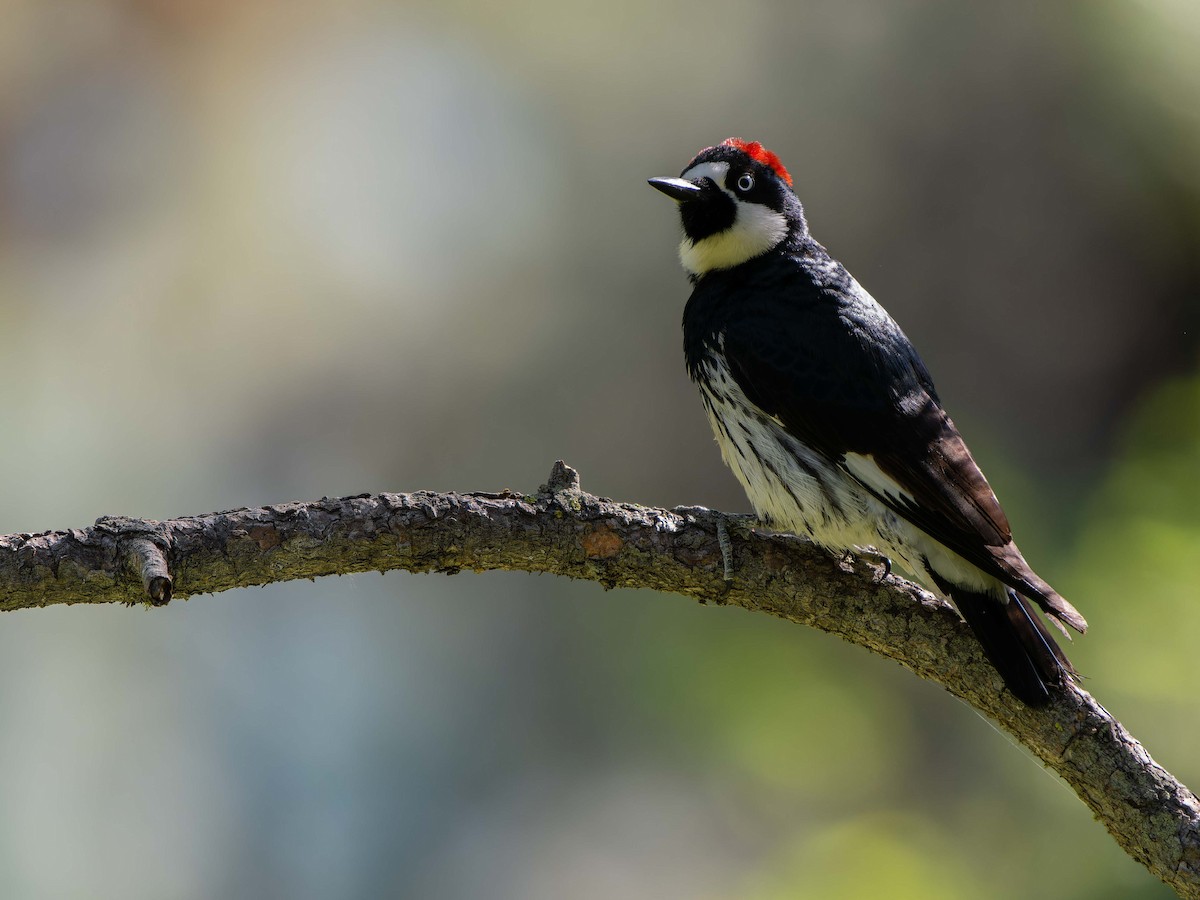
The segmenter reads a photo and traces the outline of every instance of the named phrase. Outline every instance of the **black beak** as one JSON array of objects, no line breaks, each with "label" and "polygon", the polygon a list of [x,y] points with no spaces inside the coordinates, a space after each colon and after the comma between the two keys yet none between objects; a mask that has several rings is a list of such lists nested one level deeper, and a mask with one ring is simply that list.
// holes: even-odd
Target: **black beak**
[{"label": "black beak", "polygon": [[702,192],[702,188],[694,183],[680,178],[658,177],[648,179],[648,184],[676,201],[683,202],[697,198]]}]

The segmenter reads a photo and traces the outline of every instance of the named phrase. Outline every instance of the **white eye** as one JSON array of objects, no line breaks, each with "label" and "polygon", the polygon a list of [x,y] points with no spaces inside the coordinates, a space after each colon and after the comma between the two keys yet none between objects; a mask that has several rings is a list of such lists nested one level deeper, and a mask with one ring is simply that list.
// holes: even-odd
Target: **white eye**
[{"label": "white eye", "polygon": [[737,189],[743,193],[748,192],[753,188],[754,184],[753,176],[749,173],[744,173],[739,178],[736,184]]}]

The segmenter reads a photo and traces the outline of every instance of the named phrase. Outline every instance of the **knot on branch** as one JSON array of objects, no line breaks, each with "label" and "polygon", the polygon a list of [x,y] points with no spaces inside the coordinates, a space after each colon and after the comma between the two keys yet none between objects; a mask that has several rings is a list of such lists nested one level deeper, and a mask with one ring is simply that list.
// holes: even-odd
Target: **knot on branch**
[{"label": "knot on branch", "polygon": [[564,513],[579,515],[589,495],[582,493],[578,471],[558,459],[554,464],[547,482],[539,487],[539,497],[544,501],[549,501],[549,506],[557,505]]},{"label": "knot on branch", "polygon": [[115,543],[115,556],[118,564],[141,579],[147,600],[153,606],[163,606],[170,602],[173,592],[173,581],[166,558],[169,541],[164,528],[156,522],[125,517],[104,517],[96,521],[96,529],[98,533],[109,535]]},{"label": "knot on branch", "polygon": [[554,463],[548,481],[539,488],[539,493],[547,495],[556,495],[562,492],[581,493],[581,487],[579,473],[560,459]]}]

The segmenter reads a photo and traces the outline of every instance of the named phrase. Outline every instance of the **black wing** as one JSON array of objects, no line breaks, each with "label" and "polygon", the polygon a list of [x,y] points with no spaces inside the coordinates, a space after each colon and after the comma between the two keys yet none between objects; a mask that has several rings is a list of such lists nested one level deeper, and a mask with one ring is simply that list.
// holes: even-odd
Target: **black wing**
[{"label": "black wing", "polygon": [[857,478],[845,464],[848,452],[866,456],[902,490],[896,495],[859,479],[862,485],[899,514],[985,572],[1038,601],[1046,611],[1083,632],[1087,625],[1081,616],[1028,566],[1013,542],[1009,523],[993,492],[953,424],[939,404],[931,378],[912,345],[882,309],[843,292],[828,291],[791,306],[778,301],[778,297],[742,298],[738,311],[722,323],[723,348],[731,373],[751,403],[781,421],[788,431]]}]

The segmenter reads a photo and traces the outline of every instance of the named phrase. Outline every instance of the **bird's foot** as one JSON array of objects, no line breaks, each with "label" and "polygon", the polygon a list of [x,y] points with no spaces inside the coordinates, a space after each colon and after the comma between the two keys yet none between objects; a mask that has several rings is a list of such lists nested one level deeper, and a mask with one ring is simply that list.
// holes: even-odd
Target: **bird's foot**
[{"label": "bird's foot", "polygon": [[872,548],[867,548],[862,551],[862,555],[872,560],[881,567],[877,576],[876,583],[884,583],[892,573],[893,566],[891,558],[884,554]]},{"label": "bird's foot", "polygon": [[840,561],[842,567],[848,569],[852,568],[855,558],[861,557],[880,566],[876,579],[876,583],[884,583],[892,573],[893,567],[891,558],[871,547],[857,547],[844,551]]},{"label": "bird's foot", "polygon": [[763,525],[750,516],[723,513],[716,511],[712,511],[715,517],[717,541],[721,552],[723,581],[727,591],[734,581],[734,568],[735,562],[733,536],[746,540],[756,533],[756,525]]},{"label": "bird's foot", "polygon": [[723,568],[723,579],[727,585],[733,581],[733,552],[732,541],[729,535],[724,515],[718,514],[716,521],[716,531],[718,543],[721,551]]}]

